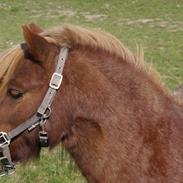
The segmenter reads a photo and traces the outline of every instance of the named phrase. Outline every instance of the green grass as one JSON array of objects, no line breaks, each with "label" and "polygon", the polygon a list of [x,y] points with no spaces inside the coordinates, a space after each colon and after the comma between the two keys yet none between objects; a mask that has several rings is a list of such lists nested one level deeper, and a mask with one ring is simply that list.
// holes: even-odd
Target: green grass
[{"label": "green grass", "polygon": [[[35,0],[31,1],[25,0],[0,0],[0,51],[1,51],[23,41],[21,31],[21,25],[32,22],[36,22],[44,28],[51,27],[55,25],[60,25],[64,23],[71,23],[80,25],[86,27],[98,28],[110,32],[116,36],[134,52],[136,48],[136,44],[140,44],[144,48],[145,56],[147,62],[152,62],[155,68],[161,73],[163,81],[165,82],[168,87],[172,89],[183,81],[183,0],[177,0],[115,0],[111,1],[97,0],[93,1],[89,0]],[[16,175],[9,178],[3,178],[0,182],[7,183],[14,183],[35,182],[40,183],[44,182],[49,183],[70,183],[68,182],[80,183],[85,182],[78,172],[71,167],[68,156],[65,157],[63,163],[60,159],[60,148],[56,148],[50,155],[44,151],[39,161],[35,161],[29,165],[23,167],[19,167]]]},{"label": "green grass", "polygon": [[81,178],[80,174],[71,158],[70,158],[69,154],[64,151],[61,150],[61,146],[59,145],[56,149],[51,152],[47,152],[49,151],[45,149],[43,149],[39,160],[40,161],[36,160],[33,161],[28,163],[28,165],[18,166],[16,172],[16,174],[14,174],[8,177],[3,177],[0,181],[0,183],[36,183],[34,182],[41,183],[74,183],[83,183],[85,182],[84,178]]}]

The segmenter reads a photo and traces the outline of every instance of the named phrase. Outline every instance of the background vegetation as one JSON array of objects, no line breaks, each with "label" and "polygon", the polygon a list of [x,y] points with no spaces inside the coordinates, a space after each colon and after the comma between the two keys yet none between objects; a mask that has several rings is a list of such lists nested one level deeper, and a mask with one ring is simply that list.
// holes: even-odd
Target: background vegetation
[{"label": "background vegetation", "polygon": [[[88,0],[5,0],[0,0],[0,51],[22,42],[21,25],[32,22],[37,23],[44,28],[46,28],[67,23],[77,24],[85,27],[98,28],[112,33],[117,37],[133,51],[135,52],[136,48],[136,44],[140,44],[144,49],[146,61],[153,63],[154,67],[161,73],[163,81],[165,82],[168,87],[172,89],[183,81],[183,0],[111,0],[96,0],[94,1]],[[79,173],[69,160],[70,158],[65,154],[62,162],[61,146],[59,146],[50,154],[48,154],[47,150],[44,150],[39,161],[35,161],[23,167],[18,167],[18,170],[16,174],[10,177],[1,179],[0,183],[30,183],[34,182],[41,183],[72,183],[81,183],[86,181],[81,177]]]}]

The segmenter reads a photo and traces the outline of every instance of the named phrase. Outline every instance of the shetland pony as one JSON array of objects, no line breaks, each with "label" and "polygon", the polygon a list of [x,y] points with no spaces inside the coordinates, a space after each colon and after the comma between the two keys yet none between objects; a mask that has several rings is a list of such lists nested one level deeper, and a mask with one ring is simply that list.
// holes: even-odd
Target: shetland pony
[{"label": "shetland pony", "polygon": [[[7,133],[21,124],[35,114],[48,88],[50,79],[55,69],[60,49],[65,46],[69,48],[69,53],[64,67],[62,84],[60,89],[56,93],[52,106],[52,113],[45,125],[49,140],[49,147],[51,148],[61,142],[72,156],[82,173],[86,178],[89,183],[155,183],[159,182],[166,183],[179,183],[183,182],[183,106],[162,83],[157,73],[151,68],[146,65],[141,58],[136,58],[120,41],[110,34],[98,31],[94,31],[71,25],[66,25],[54,28],[44,31],[35,24],[23,26],[24,43],[20,46],[17,46],[2,54],[0,60],[0,130]],[[30,132],[26,131],[13,139],[10,145],[10,152],[13,162],[24,162],[33,157],[38,156],[40,151],[39,137],[39,126]]]}]

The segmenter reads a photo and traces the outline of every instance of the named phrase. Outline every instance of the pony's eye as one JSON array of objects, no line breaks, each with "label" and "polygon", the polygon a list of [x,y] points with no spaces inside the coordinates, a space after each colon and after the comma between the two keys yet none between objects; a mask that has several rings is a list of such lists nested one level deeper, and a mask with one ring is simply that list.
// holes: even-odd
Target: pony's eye
[{"label": "pony's eye", "polygon": [[23,95],[23,93],[15,89],[9,89],[8,91],[8,95],[14,99],[18,99],[22,97]]}]

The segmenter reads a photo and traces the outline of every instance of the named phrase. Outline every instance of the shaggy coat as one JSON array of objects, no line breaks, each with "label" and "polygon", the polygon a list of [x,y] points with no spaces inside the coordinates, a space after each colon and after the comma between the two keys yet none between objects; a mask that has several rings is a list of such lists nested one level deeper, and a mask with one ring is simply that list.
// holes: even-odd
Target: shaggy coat
[{"label": "shaggy coat", "polygon": [[[0,60],[0,118],[0,130],[7,132],[14,128],[25,121],[35,113],[43,98],[48,88],[48,83],[57,63],[59,51],[62,46],[68,46],[70,50],[64,69],[62,86],[55,96],[52,108],[52,114],[46,126],[50,141],[50,148],[61,142],[70,153],[89,183],[183,183],[183,106],[169,91],[162,83],[157,73],[151,68],[146,65],[141,57],[136,57],[128,51],[121,42],[111,35],[100,31],[93,31],[70,25],[63,26],[44,31],[34,24],[23,26],[25,42],[21,47],[17,46],[1,55]],[[30,133],[26,132],[13,140],[10,147],[13,161],[25,161],[34,156],[38,156],[40,148],[38,138],[38,128]]]}]

